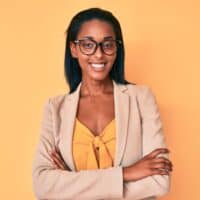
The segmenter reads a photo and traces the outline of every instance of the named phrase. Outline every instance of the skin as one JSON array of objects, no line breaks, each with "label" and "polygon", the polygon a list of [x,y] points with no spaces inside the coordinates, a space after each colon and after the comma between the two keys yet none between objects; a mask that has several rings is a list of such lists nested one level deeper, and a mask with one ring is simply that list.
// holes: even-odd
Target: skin
[{"label": "skin", "polygon": [[[80,96],[77,115],[77,118],[89,128],[94,135],[99,135],[107,124],[114,118],[114,109],[113,88],[112,81],[108,76],[111,69],[116,58],[116,54],[111,56],[105,55],[99,47],[95,53],[95,54],[89,56],[81,53],[79,47],[72,42],[70,45],[72,56],[78,59],[82,72],[82,84],[80,92]],[[123,168],[123,177],[124,181],[134,181],[139,180],[148,176],[155,175],[169,175],[172,170],[172,165],[171,161],[164,157],[158,156],[161,154],[169,153],[169,149],[161,148],[160,149],[156,149],[132,165]],[[107,37],[112,37],[114,40],[116,36],[111,26],[111,25],[106,22],[94,19],[83,24],[78,34],[77,39],[81,39],[87,36],[91,37],[98,42],[102,41]],[[52,160],[52,163],[56,169],[66,170],[70,170],[68,166],[65,163],[58,149],[54,149],[49,153]],[[106,63],[105,69],[97,72],[91,68],[90,63]],[[87,110],[87,112],[83,111]]]}]

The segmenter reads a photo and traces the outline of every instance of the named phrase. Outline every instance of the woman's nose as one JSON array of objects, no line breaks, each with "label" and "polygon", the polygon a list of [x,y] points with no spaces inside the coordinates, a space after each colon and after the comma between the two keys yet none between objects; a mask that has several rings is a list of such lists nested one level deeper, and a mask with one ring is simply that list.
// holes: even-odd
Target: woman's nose
[{"label": "woman's nose", "polygon": [[96,58],[101,58],[103,55],[104,54],[100,45],[98,45],[96,51],[95,50],[94,56],[98,57]]}]

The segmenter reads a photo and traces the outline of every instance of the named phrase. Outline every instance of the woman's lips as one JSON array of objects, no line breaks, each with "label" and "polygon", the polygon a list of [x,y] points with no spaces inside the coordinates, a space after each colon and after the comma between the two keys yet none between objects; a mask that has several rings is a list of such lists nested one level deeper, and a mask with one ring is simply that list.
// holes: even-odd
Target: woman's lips
[{"label": "woman's lips", "polygon": [[90,63],[91,68],[95,71],[103,71],[105,68],[105,63]]},{"label": "woman's lips", "polygon": [[95,68],[102,68],[106,65],[104,63],[100,64],[92,63],[91,66]]}]

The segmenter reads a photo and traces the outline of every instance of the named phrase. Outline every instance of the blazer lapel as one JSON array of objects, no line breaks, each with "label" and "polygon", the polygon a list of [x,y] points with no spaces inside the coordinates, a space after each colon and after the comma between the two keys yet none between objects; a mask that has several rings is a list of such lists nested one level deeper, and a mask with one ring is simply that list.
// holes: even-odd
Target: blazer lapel
[{"label": "blazer lapel", "polygon": [[73,93],[66,95],[66,99],[64,101],[62,119],[60,134],[61,135],[60,144],[61,145],[59,145],[61,153],[69,168],[73,171],[75,171],[75,166],[73,161],[72,150],[72,139],[74,128],[75,121],[78,105],[80,91],[80,87],[82,83],[81,81],[77,88]]},{"label": "blazer lapel", "polygon": [[126,93],[125,92],[127,89],[126,85],[118,84],[113,81],[114,87],[114,99],[115,109],[116,129],[116,149],[114,162],[114,166],[119,166],[121,162],[125,148],[128,129],[129,109],[129,103],[130,105],[129,99],[129,95]]},{"label": "blazer lapel", "polygon": [[[78,106],[80,92],[80,88],[82,83],[81,81],[80,83],[75,91],[71,94],[66,95],[63,105],[62,113],[61,116],[62,120],[61,122],[60,137],[59,147],[62,155],[67,164],[73,172],[75,169],[75,167],[72,154],[72,140],[73,134],[76,115]],[[121,160],[123,156],[123,153],[125,149],[127,135],[127,131],[129,115],[129,96],[125,92],[127,89],[126,85],[118,84],[113,80],[114,92],[114,106],[115,110],[116,128],[116,149],[114,162],[114,166],[116,166],[120,165]]]}]

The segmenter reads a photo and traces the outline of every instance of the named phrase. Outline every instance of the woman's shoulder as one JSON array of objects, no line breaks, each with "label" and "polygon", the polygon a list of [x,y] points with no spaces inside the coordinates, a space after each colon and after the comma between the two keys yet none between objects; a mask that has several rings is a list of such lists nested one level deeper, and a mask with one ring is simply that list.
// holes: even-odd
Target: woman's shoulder
[{"label": "woman's shoulder", "polygon": [[134,98],[132,99],[137,99],[138,102],[142,109],[143,108],[149,110],[152,108],[156,108],[157,104],[157,99],[152,89],[149,85],[139,84],[128,84],[125,86],[129,89],[127,91],[129,96],[132,97]]},{"label": "woman's shoulder", "polygon": [[141,96],[150,95],[154,95],[152,90],[151,86],[144,84],[137,84],[133,83],[129,83],[124,86],[127,88],[127,93],[128,91],[129,95]]},{"label": "woman's shoulder", "polygon": [[58,109],[63,104],[64,100],[67,96],[69,94],[65,93],[62,93],[64,94],[59,94],[50,96],[46,99],[45,106],[48,107],[53,107]]}]

